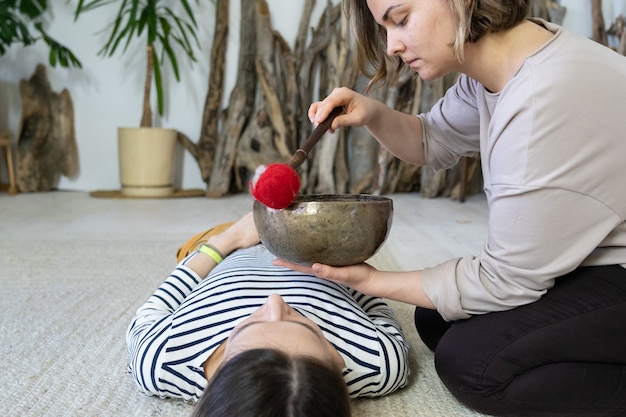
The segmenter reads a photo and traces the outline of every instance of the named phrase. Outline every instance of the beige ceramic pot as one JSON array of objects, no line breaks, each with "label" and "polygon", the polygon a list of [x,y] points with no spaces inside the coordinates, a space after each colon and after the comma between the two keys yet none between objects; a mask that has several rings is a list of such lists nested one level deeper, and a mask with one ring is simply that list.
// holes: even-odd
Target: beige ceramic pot
[{"label": "beige ceramic pot", "polygon": [[122,195],[133,197],[166,197],[173,194],[173,174],[174,152],[177,134],[175,129],[151,128],[120,128],[118,130],[118,143],[121,190]]}]

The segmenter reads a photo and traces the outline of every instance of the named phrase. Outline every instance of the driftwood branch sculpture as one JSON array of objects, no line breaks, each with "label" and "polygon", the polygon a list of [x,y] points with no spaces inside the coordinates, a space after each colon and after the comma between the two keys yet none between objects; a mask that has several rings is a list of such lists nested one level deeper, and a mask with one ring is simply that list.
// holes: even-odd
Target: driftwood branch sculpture
[{"label": "driftwood branch sculpture", "polygon": [[49,191],[57,188],[61,175],[72,177],[78,172],[78,152],[75,137],[73,103],[69,92],[66,88],[59,93],[53,92],[47,77],[45,65],[39,64],[31,78],[27,80],[21,80],[19,87],[22,101],[22,112],[17,145],[17,158],[16,183],[21,192]]}]

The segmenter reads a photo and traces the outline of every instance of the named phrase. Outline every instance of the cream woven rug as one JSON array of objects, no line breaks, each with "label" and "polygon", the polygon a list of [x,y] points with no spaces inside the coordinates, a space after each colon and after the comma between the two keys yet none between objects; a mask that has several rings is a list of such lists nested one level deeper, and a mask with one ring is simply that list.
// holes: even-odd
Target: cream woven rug
[{"label": "cream woven rug", "polygon": [[[184,203],[115,201],[90,198],[74,192],[0,197],[0,211],[3,215],[0,225],[0,356],[2,363],[0,398],[0,417],[155,416],[189,416],[193,407],[181,401],[149,397],[139,392],[126,370],[125,330],[136,308],[149,296],[174,265],[176,248],[188,237],[208,225],[198,226],[197,217],[207,210],[207,204],[218,205],[203,198]],[[459,404],[446,390],[434,371],[432,355],[420,341],[412,325],[412,307],[393,302],[412,347],[412,378],[410,386],[392,395],[378,399],[354,400],[354,416],[480,416]],[[233,219],[248,210],[247,203],[238,198],[221,201],[219,213],[213,208],[214,224]],[[393,245],[386,244],[372,262],[384,269],[397,269]],[[143,229],[137,224],[144,213],[155,223],[163,222],[163,227]]]}]

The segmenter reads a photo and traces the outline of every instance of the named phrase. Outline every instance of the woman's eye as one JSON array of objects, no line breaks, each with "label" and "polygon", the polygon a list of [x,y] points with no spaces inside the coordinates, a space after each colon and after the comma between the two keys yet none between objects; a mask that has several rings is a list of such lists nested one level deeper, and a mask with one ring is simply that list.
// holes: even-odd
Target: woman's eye
[{"label": "woman's eye", "polygon": [[400,20],[400,21],[396,23],[396,27],[401,27],[405,26],[407,21],[407,17],[405,17]]}]

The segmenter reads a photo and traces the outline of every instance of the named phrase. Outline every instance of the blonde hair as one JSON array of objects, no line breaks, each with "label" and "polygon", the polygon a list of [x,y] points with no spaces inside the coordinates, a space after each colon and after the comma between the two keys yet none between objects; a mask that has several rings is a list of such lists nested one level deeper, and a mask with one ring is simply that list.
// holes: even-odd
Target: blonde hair
[{"label": "blonde hair", "polygon": [[[462,63],[464,59],[464,49],[466,44],[476,42],[485,34],[503,31],[515,26],[527,17],[530,9],[530,0],[447,0],[457,25],[457,29],[455,39],[450,45],[455,56]],[[377,24],[368,8],[365,0],[343,0],[343,11],[348,16],[355,39],[359,68],[370,80],[367,90],[375,86],[380,85],[397,78],[405,65],[399,57],[389,57],[386,53],[386,31]]]}]

